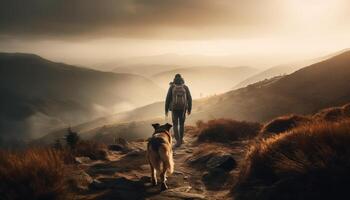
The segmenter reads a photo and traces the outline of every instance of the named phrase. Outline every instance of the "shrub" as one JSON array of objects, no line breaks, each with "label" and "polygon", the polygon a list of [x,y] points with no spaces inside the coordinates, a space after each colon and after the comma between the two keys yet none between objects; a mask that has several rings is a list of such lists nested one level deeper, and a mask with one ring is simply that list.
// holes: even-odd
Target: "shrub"
[{"label": "shrub", "polygon": [[65,137],[67,144],[71,149],[74,149],[79,141],[80,139],[79,135],[78,134],[78,133],[72,131],[71,128],[68,128],[68,131]]},{"label": "shrub", "polygon": [[57,150],[62,150],[63,149],[63,145],[61,143],[60,139],[56,139],[53,145],[53,149],[54,148]]},{"label": "shrub", "polygon": [[350,103],[346,104],[343,106],[342,107],[344,116],[346,117],[350,117]]},{"label": "shrub", "polygon": [[107,159],[108,155],[108,149],[106,145],[105,144],[93,141],[87,141],[83,140],[76,144],[76,148],[72,150],[72,154],[76,156],[80,156],[89,157],[90,159],[97,160],[103,160]]},{"label": "shrub", "polygon": [[241,170],[239,180],[233,190],[233,194],[236,200],[256,200],[269,199],[273,200],[282,199],[286,200],[299,199],[344,199],[348,194],[348,189],[350,177],[350,121],[336,122],[323,122],[314,123],[296,128],[285,134],[281,134],[271,137],[252,147]]},{"label": "shrub", "polygon": [[261,126],[259,123],[248,122],[242,121],[238,121],[227,119],[218,119],[214,120],[211,120],[206,123],[200,125],[198,140],[200,142],[213,142],[230,143],[230,142],[242,139],[247,139],[252,138],[256,136],[260,130]]},{"label": "shrub", "polygon": [[34,199],[46,200],[64,199],[66,194],[65,181],[65,168],[59,153],[54,150],[48,149],[29,149],[22,152],[18,152],[0,151],[0,189],[1,199],[7,200]]},{"label": "shrub", "polygon": [[205,124],[202,120],[198,120],[197,122],[196,120],[196,126],[197,128],[201,128],[205,126]]},{"label": "shrub", "polygon": [[313,117],[316,119],[330,121],[335,121],[344,118],[344,116],[343,109],[340,107],[334,107],[330,108],[324,109],[315,114]]},{"label": "shrub", "polygon": [[279,133],[284,132],[291,129],[296,127],[302,124],[309,123],[312,121],[309,117],[297,115],[287,115],[289,116],[284,116],[276,118],[265,124],[261,132],[264,133]]},{"label": "shrub", "polygon": [[186,126],[185,127],[185,131],[186,135],[188,135],[190,137],[197,138],[197,137],[199,133],[198,129],[199,130],[198,126],[192,126],[188,125]]}]

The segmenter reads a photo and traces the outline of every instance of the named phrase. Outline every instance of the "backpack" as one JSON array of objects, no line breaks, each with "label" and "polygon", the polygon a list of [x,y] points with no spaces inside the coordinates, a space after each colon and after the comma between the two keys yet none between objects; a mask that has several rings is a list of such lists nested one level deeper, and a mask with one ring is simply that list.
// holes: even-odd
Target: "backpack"
[{"label": "backpack", "polygon": [[186,90],[184,84],[180,84],[182,85],[174,85],[173,89],[172,90],[172,110],[186,110],[187,106],[187,101]]}]

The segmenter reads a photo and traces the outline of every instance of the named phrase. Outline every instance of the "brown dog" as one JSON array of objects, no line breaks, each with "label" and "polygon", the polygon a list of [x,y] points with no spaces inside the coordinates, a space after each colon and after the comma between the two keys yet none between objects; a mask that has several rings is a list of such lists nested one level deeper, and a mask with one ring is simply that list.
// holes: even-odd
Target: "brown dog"
[{"label": "brown dog", "polygon": [[152,124],[155,130],[151,138],[149,139],[147,147],[147,156],[149,163],[151,167],[151,177],[153,185],[157,185],[157,178],[156,173],[161,171],[160,177],[162,182],[161,186],[161,190],[165,190],[168,188],[166,184],[167,177],[167,173],[172,174],[174,170],[173,154],[172,149],[172,139],[171,135],[169,131],[173,125],[167,123],[167,124],[162,125],[158,124]]}]

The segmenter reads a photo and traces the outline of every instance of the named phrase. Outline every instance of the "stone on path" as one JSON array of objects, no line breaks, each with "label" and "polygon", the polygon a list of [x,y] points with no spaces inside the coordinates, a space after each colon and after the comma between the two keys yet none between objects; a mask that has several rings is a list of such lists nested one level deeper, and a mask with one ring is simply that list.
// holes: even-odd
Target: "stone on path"
[{"label": "stone on path", "polygon": [[230,155],[220,155],[212,157],[207,161],[206,166],[209,170],[214,169],[215,169],[219,168],[224,170],[225,171],[230,171],[234,169],[237,165],[237,164],[234,158]]},{"label": "stone on path", "polygon": [[80,164],[84,164],[91,163],[92,162],[90,158],[88,157],[75,157],[75,161]]},{"label": "stone on path", "polygon": [[92,177],[84,171],[82,170],[76,170],[78,171],[74,171],[70,177],[69,176],[68,181],[74,189],[81,190],[88,190],[89,188],[89,186],[93,181]]}]

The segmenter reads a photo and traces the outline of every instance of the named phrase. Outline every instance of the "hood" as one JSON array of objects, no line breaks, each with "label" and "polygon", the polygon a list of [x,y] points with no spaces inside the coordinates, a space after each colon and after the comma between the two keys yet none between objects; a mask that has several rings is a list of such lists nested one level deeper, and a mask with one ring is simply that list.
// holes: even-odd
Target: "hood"
[{"label": "hood", "polygon": [[185,82],[183,78],[181,77],[178,77],[174,78],[174,79],[173,83],[177,85],[184,84]]}]

